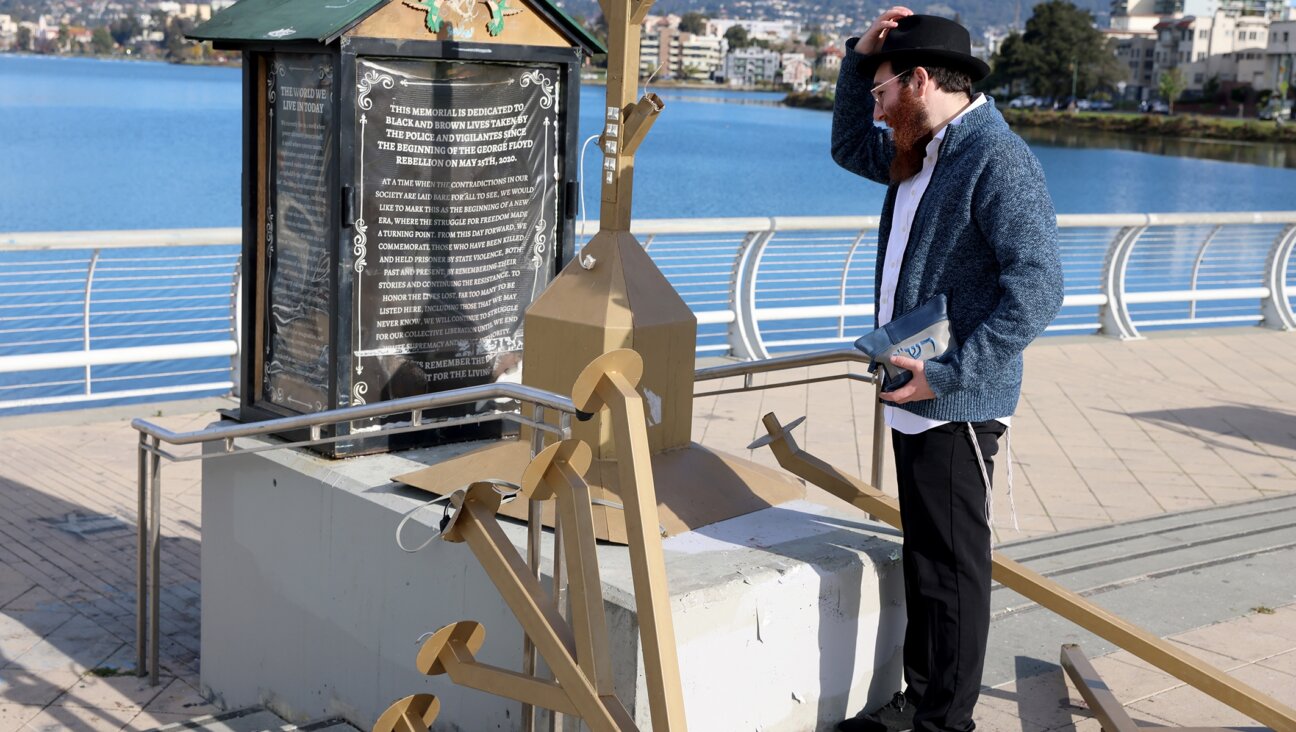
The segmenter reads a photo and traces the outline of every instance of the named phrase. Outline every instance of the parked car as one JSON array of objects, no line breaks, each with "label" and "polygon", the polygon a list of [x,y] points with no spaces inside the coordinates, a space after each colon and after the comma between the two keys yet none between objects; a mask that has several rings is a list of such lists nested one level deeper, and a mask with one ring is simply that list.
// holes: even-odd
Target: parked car
[{"label": "parked car", "polygon": [[1288,120],[1292,119],[1293,111],[1293,101],[1289,100],[1281,103],[1276,100],[1272,100],[1258,111],[1258,116],[1260,120],[1273,120],[1277,119]]},{"label": "parked car", "polygon": [[1090,109],[1094,111],[1110,111],[1114,109],[1114,105],[1111,101],[1105,100],[1094,100],[1090,102]]},{"label": "parked car", "polygon": [[1028,109],[1038,106],[1038,100],[1030,95],[1023,95],[1013,99],[1009,103],[1009,108],[1020,109]]},{"label": "parked car", "polygon": [[1165,102],[1160,100],[1144,101],[1140,106],[1140,110],[1145,113],[1162,114],[1170,114],[1169,105]]}]

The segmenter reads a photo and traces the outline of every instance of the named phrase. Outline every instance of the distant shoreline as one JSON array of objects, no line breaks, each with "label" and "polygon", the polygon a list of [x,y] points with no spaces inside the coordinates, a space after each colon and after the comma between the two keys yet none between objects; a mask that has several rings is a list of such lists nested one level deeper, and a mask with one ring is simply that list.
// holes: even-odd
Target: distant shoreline
[{"label": "distant shoreline", "polygon": [[[1081,130],[1124,133],[1148,137],[1217,142],[1254,142],[1296,144],[1296,120],[1288,122],[1281,127],[1272,121],[1209,116],[1196,114],[1161,115],[1157,114],[1110,112],[1082,112],[1000,109],[1010,127]],[[782,101],[785,106],[829,111],[833,110],[833,99],[827,95],[792,92]]]},{"label": "distant shoreline", "polygon": [[1110,112],[1076,112],[1004,109],[1003,114],[1010,126],[1077,129],[1105,132],[1117,132],[1156,137],[1236,142],[1262,142],[1296,144],[1296,122],[1288,122],[1281,127],[1272,121],[1216,117],[1192,114],[1170,115]]}]

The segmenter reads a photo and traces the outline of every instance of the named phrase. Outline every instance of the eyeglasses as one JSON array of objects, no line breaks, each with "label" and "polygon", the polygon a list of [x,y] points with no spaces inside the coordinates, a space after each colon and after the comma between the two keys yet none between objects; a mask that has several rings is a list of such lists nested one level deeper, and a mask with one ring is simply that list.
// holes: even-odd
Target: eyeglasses
[{"label": "eyeglasses", "polygon": [[912,70],[901,72],[887,79],[873,87],[870,92],[876,104],[880,105],[882,101],[882,94],[878,92],[881,89],[892,81],[906,75],[910,74]]}]

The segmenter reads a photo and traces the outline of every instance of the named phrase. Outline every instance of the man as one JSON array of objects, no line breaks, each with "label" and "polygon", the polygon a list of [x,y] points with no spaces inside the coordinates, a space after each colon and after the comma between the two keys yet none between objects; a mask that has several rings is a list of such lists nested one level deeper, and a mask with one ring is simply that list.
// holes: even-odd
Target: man
[{"label": "man", "polygon": [[861,38],[849,40],[837,87],[832,136],[833,157],[843,168],[888,186],[880,224],[875,295],[878,326],[944,294],[956,348],[927,362],[896,356],[891,363],[913,373],[908,384],[881,395],[892,434],[904,535],[903,560],[908,621],[903,654],[905,689],[883,707],[842,722],[837,729],[847,732],[918,729],[924,732],[968,732],[974,729],[973,712],[979,693],[988,630],[991,562],[990,478],[999,441],[1019,400],[1024,348],[1043,331],[1062,305],[1062,282],[1055,214],[1039,163],[1023,141],[1011,132],[989,98],[972,92],[972,84],[989,74],[985,63],[971,56],[968,30],[954,22],[896,7],[884,12]]}]

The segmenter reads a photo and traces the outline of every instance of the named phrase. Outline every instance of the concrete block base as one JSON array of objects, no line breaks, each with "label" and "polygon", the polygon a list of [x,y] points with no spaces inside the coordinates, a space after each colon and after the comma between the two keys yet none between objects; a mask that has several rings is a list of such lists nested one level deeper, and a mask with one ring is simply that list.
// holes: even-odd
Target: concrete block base
[{"label": "concrete block base", "polygon": [[[205,460],[203,474],[202,619],[202,685],[227,709],[262,703],[294,722],[338,714],[366,730],[389,703],[413,692],[435,693],[444,703],[435,730],[520,730],[518,703],[454,686],[446,676],[422,677],[412,666],[422,635],[453,621],[472,619],[483,623],[487,636],[479,660],[520,671],[523,640],[520,628],[466,545],[435,541],[418,553],[404,553],[396,544],[395,531],[402,514],[426,500],[426,495],[392,483],[389,478],[447,459],[473,446],[460,445],[338,461],[290,450]],[[882,703],[899,687],[904,615],[898,536],[851,508],[797,500],[666,539],[665,548],[690,729],[780,732],[824,730],[863,707]],[[618,695],[644,730],[650,729],[636,626],[628,553],[623,546],[598,546]],[[440,521],[442,508],[422,510],[406,527],[405,544],[416,547]],[[525,526],[504,518],[504,531],[519,548],[525,544]],[[552,535],[545,533],[545,567],[551,567]]]}]

